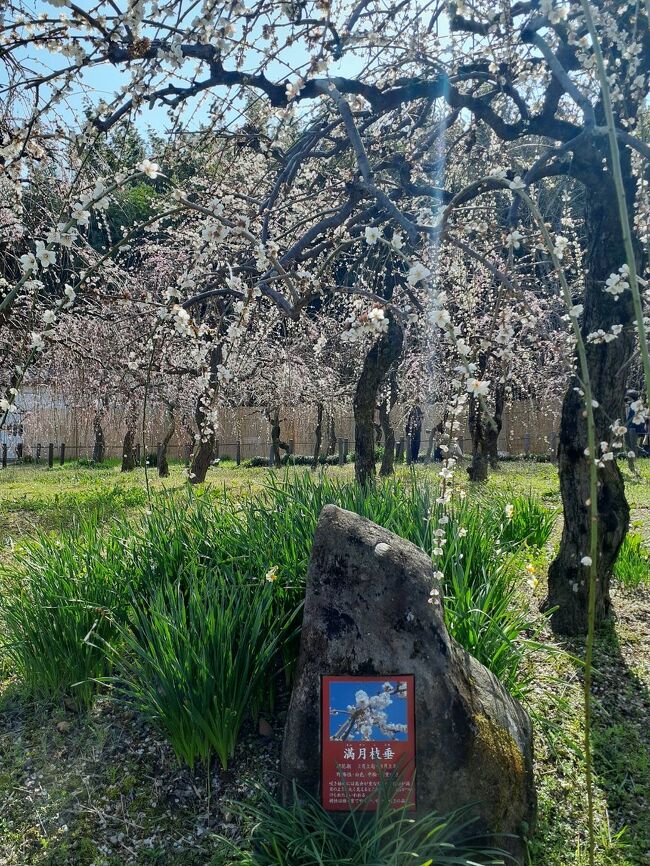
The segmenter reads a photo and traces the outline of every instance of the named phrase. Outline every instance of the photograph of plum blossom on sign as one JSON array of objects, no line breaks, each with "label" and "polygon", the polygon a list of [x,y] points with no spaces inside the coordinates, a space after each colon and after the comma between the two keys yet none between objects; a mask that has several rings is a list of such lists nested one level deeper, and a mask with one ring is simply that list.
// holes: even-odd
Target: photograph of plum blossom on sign
[{"label": "photograph of plum blossom on sign", "polygon": [[407,683],[399,680],[388,680],[383,682],[376,680],[363,681],[355,680],[329,682],[329,738],[334,741],[381,741],[388,740],[404,742],[408,740]]}]

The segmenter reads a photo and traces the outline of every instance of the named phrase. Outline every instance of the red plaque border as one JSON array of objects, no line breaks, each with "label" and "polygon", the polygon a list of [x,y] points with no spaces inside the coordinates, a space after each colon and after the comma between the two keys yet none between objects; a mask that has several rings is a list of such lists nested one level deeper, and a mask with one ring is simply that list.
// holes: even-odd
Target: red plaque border
[{"label": "red plaque border", "polygon": [[[389,773],[397,767],[398,761],[404,765],[401,776],[405,786],[404,790],[406,799],[396,800],[395,807],[404,806],[410,811],[416,810],[416,782],[415,777],[416,751],[415,702],[415,676],[411,674],[388,674],[384,675],[353,676],[343,675],[320,675],[320,738],[321,760],[320,796],[322,807],[328,811],[349,811],[351,804],[365,811],[374,811],[376,807],[372,800],[364,805],[360,805],[364,798],[354,800],[354,793],[348,790],[349,802],[332,802],[328,795],[331,779],[340,778],[341,764],[336,761],[337,744],[329,738],[330,723],[329,708],[330,684],[334,682],[362,683],[375,682],[379,684],[388,681],[403,681],[407,683],[407,711],[408,739],[404,741],[381,740],[366,741],[354,740],[349,742],[348,746],[360,746],[362,742],[366,748],[377,747],[384,748],[388,746],[395,747],[395,760],[380,764],[385,772]],[[353,764],[352,768],[353,774],[357,767]]]}]

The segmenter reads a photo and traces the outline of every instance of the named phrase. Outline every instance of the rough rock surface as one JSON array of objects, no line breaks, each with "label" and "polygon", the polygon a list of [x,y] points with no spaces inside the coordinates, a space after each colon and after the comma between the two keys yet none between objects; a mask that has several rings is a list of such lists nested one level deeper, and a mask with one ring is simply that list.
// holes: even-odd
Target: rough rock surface
[{"label": "rough rock surface", "polygon": [[523,863],[523,836],[534,822],[536,803],[532,767],[532,735],[529,717],[496,678],[449,637],[443,620],[441,604],[428,602],[430,591],[436,584],[430,559],[421,549],[359,516],[331,505],[323,508],[315,535],[309,570],[299,658],[283,744],[282,771],[285,781],[284,798],[291,796],[290,779],[312,795],[320,797],[320,676],[414,674],[416,698],[416,777],[418,813],[445,812],[472,803],[487,839],[493,834],[514,834],[517,838],[497,842]]}]

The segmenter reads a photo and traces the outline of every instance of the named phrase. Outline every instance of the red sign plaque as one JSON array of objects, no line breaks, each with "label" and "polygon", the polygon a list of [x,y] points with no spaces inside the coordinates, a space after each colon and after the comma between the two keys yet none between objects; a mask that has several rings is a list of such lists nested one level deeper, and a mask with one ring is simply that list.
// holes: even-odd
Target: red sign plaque
[{"label": "red sign plaque", "polygon": [[410,675],[390,675],[386,676],[323,676],[321,696],[321,794],[323,807],[329,811],[348,811],[352,805],[370,811],[376,809],[376,801],[371,798],[382,778],[398,776],[393,805],[415,808],[415,738],[414,677]]}]

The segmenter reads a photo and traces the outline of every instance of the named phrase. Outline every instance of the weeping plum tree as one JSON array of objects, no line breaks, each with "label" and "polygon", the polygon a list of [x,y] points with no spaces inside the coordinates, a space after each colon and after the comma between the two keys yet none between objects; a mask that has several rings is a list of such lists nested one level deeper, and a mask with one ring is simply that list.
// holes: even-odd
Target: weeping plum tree
[{"label": "weeping plum tree", "polygon": [[[516,292],[496,253],[506,239],[473,217],[497,190],[516,199],[519,189],[540,193],[548,182],[584,188],[584,244],[571,315],[581,316],[595,398],[597,435],[607,443],[621,416],[625,371],[635,348],[634,319],[612,173],[603,103],[594,71],[594,49],[581,4],[540,2],[398,3],[363,0],[358,4],[223,4],[201,18],[189,13],[190,3],[100,3],[83,10],[71,5],[63,19],[35,16],[22,0],[7,0],[4,11],[3,60],[9,66],[12,92],[28,98],[40,123],[15,123],[4,136],[3,159],[19,185],[28,141],[46,127],[48,112],[95,67],[110,64],[122,71],[124,85],[110,104],[97,100],[85,135],[106,132],[148,106],[162,105],[170,112],[175,147],[185,148],[197,175],[185,186],[162,177],[159,164],[143,159],[139,170],[159,182],[174,220],[168,239],[171,261],[180,263],[175,291],[160,300],[159,319],[202,346],[204,360],[219,346],[222,379],[232,375],[228,358],[251,338],[248,310],[296,321],[321,298],[340,296],[349,330],[377,341],[366,358],[355,402],[361,482],[371,477],[372,418],[378,389],[399,344],[397,311],[407,324],[430,313],[449,340],[457,361],[459,390],[483,396],[476,363],[446,308],[439,264],[441,251],[452,246]],[[615,132],[630,213],[639,196],[638,179],[647,169],[648,147],[634,131],[648,90],[648,6],[621,0],[595,0],[590,5],[612,83]],[[558,607],[552,623],[560,631],[584,631],[588,590],[580,567],[588,542],[586,489],[593,453],[587,456],[581,382],[575,379],[564,398],[559,459],[565,526],[560,551],[550,573],[549,603]],[[626,532],[628,512],[621,477],[614,460],[599,466],[598,618],[606,616],[610,569]],[[45,283],[36,277],[62,246],[57,229],[26,256],[29,284],[21,277],[2,290],[0,321],[6,324],[27,296],[46,304]],[[359,254],[364,245],[380,245],[407,277],[387,301],[366,268],[353,283],[339,284],[337,260]],[[211,437],[215,381],[196,419],[204,430],[192,470],[197,480],[206,476]],[[107,197],[102,193],[77,206],[71,197],[66,222],[83,235],[88,213]],[[203,99],[210,100],[209,121],[192,136],[184,127],[184,112]],[[200,311],[210,299],[225,299],[229,312],[223,328],[201,321]],[[24,61],[25,45],[65,54],[42,69]],[[372,308],[389,317],[389,331],[379,337],[366,325]],[[34,336],[21,372],[50,336]],[[231,124],[232,106],[250,105],[256,103],[239,124]],[[473,179],[454,169],[464,158],[472,167]],[[290,78],[277,70],[293,69],[302,52],[306,60]],[[512,235],[523,215],[511,208]],[[358,75],[339,74],[348,58]],[[643,208],[633,230],[645,231]],[[86,273],[74,284],[83,292]],[[373,393],[370,407],[362,388]],[[8,381],[17,386],[14,366]],[[103,190],[115,180],[103,178]]]}]

